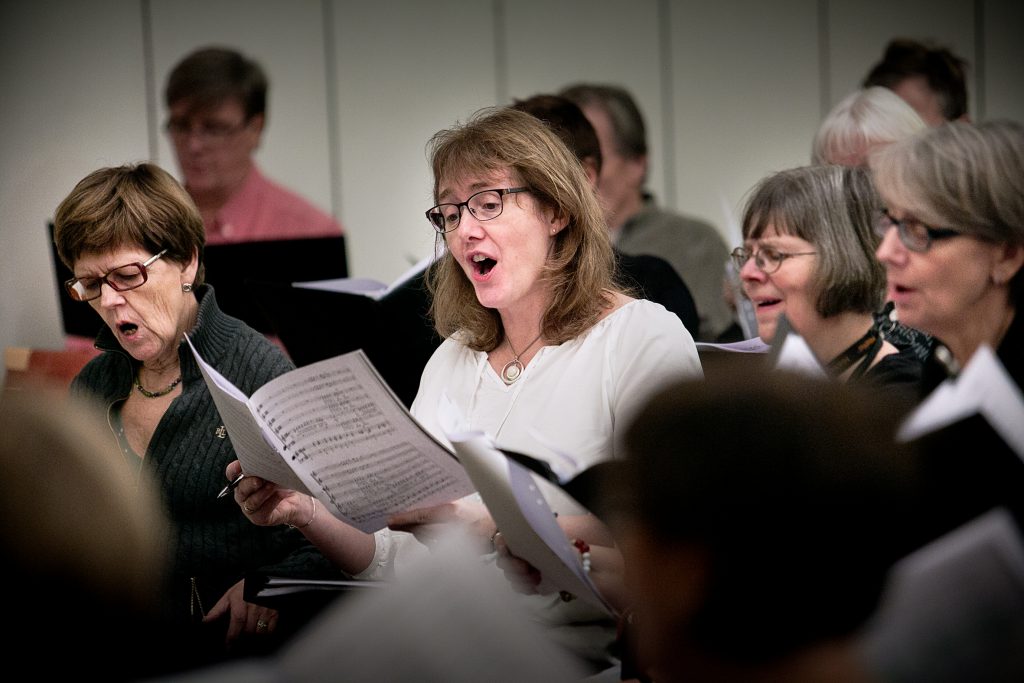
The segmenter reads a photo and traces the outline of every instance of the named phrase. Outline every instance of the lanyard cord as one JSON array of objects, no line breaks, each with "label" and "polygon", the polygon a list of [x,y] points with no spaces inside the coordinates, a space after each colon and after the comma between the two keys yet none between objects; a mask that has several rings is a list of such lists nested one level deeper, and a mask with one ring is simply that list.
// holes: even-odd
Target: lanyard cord
[{"label": "lanyard cord", "polygon": [[849,378],[854,379],[863,376],[883,345],[884,340],[876,324],[873,324],[864,336],[859,339],[827,364],[828,369],[836,376],[840,375],[856,364],[860,363]]}]

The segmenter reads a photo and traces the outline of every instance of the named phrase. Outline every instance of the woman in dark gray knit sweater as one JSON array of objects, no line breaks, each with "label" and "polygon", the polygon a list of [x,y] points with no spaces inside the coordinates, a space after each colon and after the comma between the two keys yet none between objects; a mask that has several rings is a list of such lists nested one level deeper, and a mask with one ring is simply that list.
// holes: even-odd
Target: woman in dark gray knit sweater
[{"label": "woman in dark gray knit sweater", "polygon": [[217,498],[226,464],[237,459],[209,393],[183,337],[187,333],[200,354],[246,394],[294,367],[281,351],[258,332],[219,310],[212,288],[203,284],[203,224],[188,194],[168,173],[150,164],[100,169],[83,179],[57,209],[54,221],[57,250],[76,277],[67,283],[68,295],[93,307],[106,323],[95,344],[103,353],[88,364],[74,380],[71,392],[101,400],[113,438],[138,474],[155,478],[172,526],[170,580],[161,598],[166,620],[167,662],[155,668],[181,669],[213,662],[226,655],[225,642],[234,644],[233,652],[253,653],[272,646],[287,628],[277,632],[279,616],[274,610],[243,601],[243,578],[255,570],[284,572],[314,565],[320,556],[297,532],[286,527],[258,527],[247,522],[237,506]]}]

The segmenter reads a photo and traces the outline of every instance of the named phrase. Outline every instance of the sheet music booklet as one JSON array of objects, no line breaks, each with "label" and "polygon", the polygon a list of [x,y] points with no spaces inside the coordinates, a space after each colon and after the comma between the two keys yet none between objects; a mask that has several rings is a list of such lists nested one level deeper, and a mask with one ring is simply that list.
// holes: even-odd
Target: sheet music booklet
[{"label": "sheet music booklet", "polygon": [[1024,458],[1024,396],[989,345],[981,345],[957,377],[945,380],[906,418],[897,435],[900,441],[911,441],[931,432],[939,430],[976,413],[982,415],[992,428],[1019,457]]},{"label": "sheet music booklet", "polygon": [[389,516],[399,512],[453,501],[474,492],[473,484],[452,452],[417,423],[369,362],[361,349],[296,369],[274,379],[248,397],[202,359],[188,340],[245,473],[316,497],[333,515],[368,534],[384,527]]},{"label": "sheet music booklet", "polygon": [[[462,429],[463,417],[449,400],[440,405],[441,423],[456,453],[437,441],[412,417],[382,379],[360,349],[296,369],[274,379],[248,397],[202,359],[188,340],[245,473],[315,496],[333,515],[367,533],[381,529],[393,513],[455,501],[477,490],[514,553],[542,571],[544,592],[566,591],[613,614],[583,569],[580,556],[558,524],[552,508],[576,515],[586,510],[560,487],[558,477],[540,461],[529,468],[520,463],[534,460],[525,456],[508,457],[485,434]],[[285,591],[300,587],[281,585]]]},{"label": "sheet music booklet", "polygon": [[336,293],[361,295],[377,301],[385,297],[407,281],[415,277],[425,270],[436,257],[432,255],[418,261],[409,268],[389,285],[371,278],[341,278],[324,280],[296,282],[292,283],[293,287],[327,291]]},{"label": "sheet music booklet", "polygon": [[464,421],[455,404],[444,395],[439,411],[441,424],[512,553],[528,562],[540,571],[543,583],[537,588],[542,594],[557,591],[565,591],[611,614],[616,612],[602,597],[582,565],[581,557],[557,522],[553,505],[567,513],[578,514],[586,510],[560,488],[553,471],[542,466],[527,467],[522,464],[527,458],[512,458],[501,451],[486,433],[465,429]]}]

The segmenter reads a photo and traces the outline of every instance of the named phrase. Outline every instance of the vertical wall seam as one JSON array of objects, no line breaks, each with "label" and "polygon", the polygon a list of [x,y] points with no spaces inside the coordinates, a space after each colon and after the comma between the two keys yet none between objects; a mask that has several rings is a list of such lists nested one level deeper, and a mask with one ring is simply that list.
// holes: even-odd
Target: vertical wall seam
[{"label": "vertical wall seam", "polygon": [[156,163],[158,148],[158,131],[160,127],[157,109],[157,101],[158,97],[156,89],[155,62],[152,23],[152,16],[150,0],[140,0],[143,58],[145,103],[148,152],[150,161]]},{"label": "vertical wall seam", "polygon": [[322,8],[325,72],[327,131],[330,190],[332,213],[341,223],[342,207],[341,190],[342,186],[340,118],[338,104],[339,86],[336,59],[337,53],[334,42],[335,31],[334,26],[333,0],[322,0],[321,4]]},{"label": "vertical wall seam", "polygon": [[975,112],[970,112],[971,118],[976,121],[985,121],[986,109],[985,54],[985,23],[984,0],[975,0],[974,5],[974,70]]},{"label": "vertical wall seam", "polygon": [[659,53],[661,68],[662,114],[663,118],[662,127],[663,143],[661,152],[663,158],[661,162],[664,175],[665,197],[661,200],[664,205],[678,209],[678,199],[677,148],[676,148],[673,67],[671,12],[670,0],[659,0],[657,8],[657,19],[659,23]]},{"label": "vertical wall seam", "polygon": [[830,29],[829,20],[829,0],[818,0],[817,4],[818,24],[819,84],[819,120],[823,120],[831,109],[832,96],[831,91]]},{"label": "vertical wall seam", "polygon": [[493,0],[493,15],[494,19],[493,30],[493,41],[495,52],[495,104],[503,105],[509,102],[509,98],[508,47],[505,37],[506,33],[504,5],[503,0]]}]

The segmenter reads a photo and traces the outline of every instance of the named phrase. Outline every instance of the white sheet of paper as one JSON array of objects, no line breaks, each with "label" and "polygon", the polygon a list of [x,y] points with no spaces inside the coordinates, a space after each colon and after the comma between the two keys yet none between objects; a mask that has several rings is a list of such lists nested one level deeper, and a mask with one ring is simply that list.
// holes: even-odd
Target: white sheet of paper
[{"label": "white sheet of paper", "polygon": [[1024,396],[990,347],[982,344],[957,377],[948,379],[941,384],[906,418],[897,435],[900,440],[909,441],[942,428],[976,413],[981,414],[1006,443],[1024,459]]},{"label": "white sheet of paper", "polygon": [[244,472],[274,482],[283,487],[309,494],[306,485],[277,453],[281,445],[272,433],[261,428],[260,424],[248,402],[248,398],[214,368],[203,360],[186,334],[186,339],[192,351],[226,429],[230,440]]},{"label": "white sheet of paper", "polygon": [[436,258],[433,254],[418,261],[405,271],[389,285],[370,278],[339,278],[315,281],[295,282],[292,287],[323,290],[334,292],[360,294],[379,300],[419,274]]},{"label": "white sheet of paper", "polygon": [[610,613],[612,609],[605,603],[582,567],[579,554],[565,535],[531,472],[507,458],[482,434],[473,435],[463,434],[449,434],[456,451],[512,552],[539,570],[542,577],[541,593],[564,590]]},{"label": "white sheet of paper", "polygon": [[365,278],[336,278],[324,280],[299,282],[293,283],[293,287],[341,293],[361,294],[378,300],[389,288],[386,284],[373,279]]},{"label": "white sheet of paper", "polygon": [[766,353],[772,348],[757,336],[752,338],[730,343],[720,343],[696,342],[697,351],[716,351],[746,353]]},{"label": "white sheet of paper", "polygon": [[[750,339],[757,336],[758,327],[753,304],[743,293],[742,281],[738,270],[730,255],[725,266],[726,274],[734,293],[737,312],[738,323],[745,338]],[[725,193],[719,191],[719,202],[723,217],[722,224],[725,228],[728,245],[743,245],[742,228],[732,207],[732,202],[726,197]]]},{"label": "white sheet of paper", "polygon": [[825,378],[827,375],[823,367],[802,337],[790,331],[783,341],[775,368],[794,371],[813,377]]},{"label": "white sheet of paper", "polygon": [[[464,421],[454,404],[445,395],[439,408],[440,421],[459,458],[512,552],[539,570],[542,577],[541,593],[564,590],[593,605],[610,613],[615,613],[601,596],[583,568],[579,555],[559,525],[543,489],[554,485],[540,479],[524,467],[505,457],[488,436],[480,432],[457,431]],[[574,514],[585,509],[576,501]],[[563,498],[571,498],[561,491]]]},{"label": "white sheet of paper", "polygon": [[961,681],[1024,681],[1024,552],[1020,531],[1007,509],[996,508],[948,533],[897,562],[891,570],[880,606],[862,634],[858,648],[878,680]]},{"label": "white sheet of paper", "polygon": [[[227,390],[222,386],[231,384],[200,358],[193,346],[194,353],[208,383],[226,427],[244,472],[314,495],[336,517],[368,533],[383,528],[389,515],[452,501],[474,492],[472,481],[448,448],[429,435],[412,417],[378,375],[360,350],[298,368],[267,383],[243,403],[237,389]],[[262,443],[256,442],[262,425]]]}]

